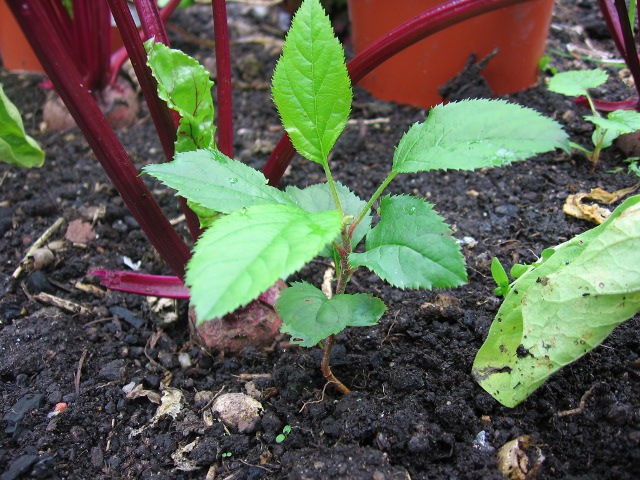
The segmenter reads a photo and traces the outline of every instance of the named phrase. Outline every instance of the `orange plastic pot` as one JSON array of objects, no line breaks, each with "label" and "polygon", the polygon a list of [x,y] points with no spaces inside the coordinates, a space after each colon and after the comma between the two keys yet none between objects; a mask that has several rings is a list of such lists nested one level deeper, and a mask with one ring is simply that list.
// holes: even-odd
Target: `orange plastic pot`
[{"label": "orange plastic pot", "polygon": [[[437,90],[462,71],[473,52],[481,60],[497,48],[497,52],[482,73],[493,93],[499,95],[517,92],[535,85],[537,81],[539,60],[543,55],[551,19],[553,0],[537,0],[500,9],[462,22],[430,36],[392,57],[361,80],[358,84],[379,98],[422,107],[431,107],[443,101]],[[388,0],[349,0],[349,10],[353,45],[356,54],[397,26],[424,11],[442,4],[442,0],[405,0],[392,2]]]},{"label": "orange plastic pot", "polygon": [[[38,73],[44,73],[44,70],[14,17],[5,0],[0,0],[0,58],[2,58],[3,67],[8,71],[22,71]],[[111,53],[122,47],[123,42],[117,27],[112,26],[111,31]]]},{"label": "orange plastic pot", "polygon": [[9,71],[23,71],[43,73],[44,71],[41,65],[31,47],[14,18],[8,6],[4,0],[0,0],[0,55],[4,68]]}]

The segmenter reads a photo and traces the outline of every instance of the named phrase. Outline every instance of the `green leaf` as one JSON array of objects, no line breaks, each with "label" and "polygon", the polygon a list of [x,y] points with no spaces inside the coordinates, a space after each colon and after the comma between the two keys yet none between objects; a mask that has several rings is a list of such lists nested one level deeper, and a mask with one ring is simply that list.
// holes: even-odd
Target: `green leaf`
[{"label": "green leaf", "polygon": [[421,199],[409,196],[387,196],[381,199],[380,210],[380,221],[366,237],[366,253],[352,253],[348,259],[352,267],[365,266],[389,283],[400,288],[445,288],[463,285],[467,280],[464,259],[457,243],[444,219],[433,210],[433,205]]},{"label": "green leaf", "polygon": [[199,221],[199,225],[201,229],[205,229],[212,225],[214,221],[215,221],[221,217],[221,213],[217,211],[203,206],[194,201],[187,200],[186,202],[189,209],[193,211],[197,216]]},{"label": "green leaf", "polygon": [[[285,193],[290,196],[299,207],[310,212],[317,212],[337,209],[331,191],[330,186],[326,183],[309,186],[303,189],[292,186],[286,188]],[[336,181],[335,185],[345,216],[357,216],[367,204],[362,200],[345,186]],[[361,241],[371,228],[371,216],[369,212],[356,228],[351,242],[353,249]],[[333,258],[333,248],[329,246],[320,254],[325,257]],[[342,246],[342,241],[339,235],[335,240]]]},{"label": "green leaf", "polygon": [[25,168],[40,167],[44,162],[44,153],[37,143],[33,138],[26,134],[20,114],[18,110],[5,94],[1,84],[0,85],[0,133],[0,161],[10,164]]},{"label": "green leaf", "polygon": [[[194,4],[194,0],[181,0],[181,1],[178,6],[178,8],[185,8],[190,6]],[[157,4],[159,8],[164,8],[171,1],[169,0],[157,0]]]},{"label": "green leaf", "polygon": [[213,148],[215,144],[214,108],[211,92],[213,85],[208,71],[194,59],[180,51],[171,49],[160,43],[156,43],[151,39],[144,44],[148,55],[148,63],[158,84],[158,96],[165,101],[170,108],[177,111],[181,116],[175,148],[179,152]]},{"label": "green leaf", "polygon": [[632,316],[640,309],[640,256],[640,195],[629,199],[616,209],[607,222],[555,248],[555,253],[521,276],[513,285],[490,328],[487,339],[477,354],[473,367],[473,374],[480,385],[502,404],[511,407],[523,401],[551,375],[564,366],[576,360],[602,342],[616,326]]},{"label": "green leaf", "polygon": [[329,299],[322,291],[307,283],[296,283],[282,291],[276,303],[276,307],[278,314],[282,320],[281,331],[290,334],[292,342],[305,347],[312,347],[331,335],[340,333],[347,327],[370,326],[375,325],[387,309],[380,299],[367,294],[339,294]]},{"label": "green leaf", "polygon": [[267,185],[267,180],[262,173],[238,161],[231,159],[217,150],[198,150],[177,154],[174,161],[161,164],[151,164],[143,168],[144,172],[158,179],[166,185],[178,191],[179,195],[208,209],[223,213],[230,213],[252,205],[271,204],[294,204],[286,194],[274,187]]},{"label": "green leaf", "polygon": [[631,133],[640,130],[640,113],[632,110],[618,110],[610,113],[606,118],[595,116],[584,116],[585,120],[589,121],[602,128],[605,132],[604,139],[602,143],[603,148],[610,147],[613,141],[621,135]]},{"label": "green leaf", "polygon": [[504,268],[497,257],[494,257],[491,264],[491,273],[493,278],[497,285],[497,288],[495,288],[494,293],[497,296],[502,296],[506,295],[509,291],[510,287],[508,277]]},{"label": "green leaf", "polygon": [[553,92],[568,96],[586,96],[589,90],[597,87],[607,82],[608,76],[606,72],[600,69],[594,69],[592,70],[580,70],[558,73],[551,78],[548,85],[548,89]]},{"label": "green leaf", "polygon": [[469,170],[486,167],[501,166],[558,148],[569,149],[567,136],[559,124],[533,110],[501,100],[486,100],[468,100],[435,106],[424,123],[415,123],[402,138],[394,154],[392,171],[396,173],[413,173],[422,171],[456,169]]},{"label": "green leaf", "polygon": [[294,206],[282,205],[256,205],[221,218],[205,231],[194,247],[194,254],[188,265],[185,282],[190,288],[191,300],[194,305],[199,322],[222,316],[251,301],[281,278],[287,277],[317,256],[324,246],[337,235],[341,227],[341,218],[337,211],[310,213]]},{"label": "green leaf", "polygon": [[318,0],[305,0],[294,17],[283,48],[283,53],[276,66],[272,82],[272,94],[283,124],[296,150],[309,160],[326,165],[328,155],[345,126],[350,112],[352,96],[351,86],[344,59],[344,52],[332,29],[330,22]]}]

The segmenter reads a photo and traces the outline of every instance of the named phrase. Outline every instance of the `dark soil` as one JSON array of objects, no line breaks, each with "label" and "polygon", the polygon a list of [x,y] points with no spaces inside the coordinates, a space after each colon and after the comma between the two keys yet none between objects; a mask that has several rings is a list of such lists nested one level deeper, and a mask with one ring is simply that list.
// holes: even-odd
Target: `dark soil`
[{"label": "dark soil", "polygon": [[[319,369],[321,350],[292,348],[283,343],[271,351],[247,350],[241,358],[212,357],[189,341],[185,304],[158,305],[143,297],[102,290],[88,272],[94,268],[124,269],[124,256],[140,263],[141,272],[170,274],[143,236],[78,131],[40,133],[42,93],[37,87],[39,76],[10,74],[0,69],[0,82],[23,114],[26,126],[48,153],[46,167],[32,172],[0,165],[0,349],[0,372],[3,424],[0,440],[0,479],[27,478],[257,479],[261,478],[350,479],[503,478],[497,468],[496,449],[522,435],[529,435],[544,456],[537,478],[636,479],[640,468],[640,320],[638,316],[619,327],[601,346],[559,373],[516,409],[503,408],[476,384],[470,374],[473,359],[499,306],[488,266],[495,255],[506,265],[534,260],[542,249],[564,241],[594,226],[561,212],[566,195],[600,186],[610,191],[633,185],[639,179],[614,169],[624,166],[622,153],[615,148],[606,151],[594,171],[580,154],[549,154],[502,169],[403,176],[391,184],[391,193],[410,192],[430,199],[455,228],[457,238],[471,237],[463,246],[469,269],[469,285],[446,292],[399,291],[388,287],[372,275],[359,273],[352,284],[353,291],[374,291],[390,308],[376,328],[352,329],[339,336],[333,362],[335,372],[354,392],[342,397],[326,386]],[[230,3],[232,37],[237,40],[256,34],[273,38],[273,43],[234,43],[236,157],[260,168],[282,133],[266,87],[283,38],[273,16],[260,18],[248,7]],[[361,121],[347,127],[331,162],[337,178],[365,198],[386,175],[395,143],[413,122],[424,119],[427,111],[378,101],[356,88],[352,119],[384,119],[371,125]],[[593,1],[558,2],[549,49],[566,52],[568,42],[616,54]],[[245,434],[227,429],[211,415],[207,404],[217,392],[252,392],[265,408],[256,432]],[[575,104],[540,87],[510,97],[565,123],[573,141],[588,145],[590,132]],[[137,167],[161,160],[161,150],[145,110],[134,127],[119,133]],[[48,241],[56,260],[38,272],[27,268],[16,281],[10,278],[28,249],[60,217],[66,222]],[[167,385],[183,395],[180,412],[150,424],[158,406],[145,396],[129,400],[125,392],[137,385],[156,393]],[[198,7],[174,17],[172,24],[210,39],[210,9]],[[284,181],[302,186],[322,180],[319,167],[297,158]],[[172,30],[173,44],[212,66],[211,49]],[[74,219],[90,223],[96,240],[77,243],[65,241],[65,231]],[[604,94],[617,101],[633,94],[619,69],[609,68],[615,79]],[[174,194],[147,179],[171,219],[180,215]],[[316,261],[295,277],[320,281],[326,266]],[[554,64],[564,70],[593,64],[554,56]],[[75,303],[75,307],[54,306],[39,291]],[[60,401],[69,405],[62,414],[47,416]],[[275,441],[286,424],[293,428],[284,442]],[[584,409],[566,417],[557,414],[578,407],[582,398]]]}]

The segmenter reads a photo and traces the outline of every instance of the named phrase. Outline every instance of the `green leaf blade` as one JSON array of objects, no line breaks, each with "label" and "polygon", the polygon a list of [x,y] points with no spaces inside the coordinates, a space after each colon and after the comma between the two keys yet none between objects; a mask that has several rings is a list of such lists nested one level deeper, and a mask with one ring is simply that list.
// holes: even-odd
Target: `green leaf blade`
[{"label": "green leaf blade", "polygon": [[[598,126],[605,131],[604,137],[602,143],[602,147],[606,148],[612,145],[613,141],[621,135],[631,133],[640,130],[640,112],[629,110],[618,110],[610,113],[606,118],[590,115],[583,117],[587,120]],[[594,133],[594,144],[596,142]]]},{"label": "green leaf blade", "polygon": [[0,161],[20,167],[25,168],[39,167],[43,165],[45,154],[34,139],[26,134],[22,120],[19,111],[6,95],[0,84],[0,133]]},{"label": "green leaf blade", "polygon": [[283,49],[283,53],[275,68],[272,83],[273,98],[285,128],[296,150],[307,159],[325,165],[328,155],[347,122],[351,108],[352,90],[344,58],[344,52],[332,29],[331,24],[318,0],[307,0],[301,6],[294,17]]},{"label": "green leaf blade", "polygon": [[148,57],[148,64],[158,84],[158,96],[165,101],[170,108],[178,112],[181,116],[175,148],[177,153],[201,149],[213,148],[215,144],[214,107],[211,93],[213,83],[210,79],[209,72],[193,58],[178,50],[171,49],[160,43],[156,43],[151,39],[145,43]]},{"label": "green leaf blade", "polygon": [[224,315],[251,301],[277,281],[293,273],[315,257],[341,230],[341,218],[337,211],[310,213],[293,206],[283,205],[256,205],[231,214],[216,221],[199,239],[194,249],[194,254],[187,267],[185,282],[190,288],[191,297],[199,322]]},{"label": "green leaf blade", "polygon": [[[332,193],[328,183],[323,183],[309,186],[303,189],[292,186],[286,188],[285,193],[301,208],[310,212],[318,212],[328,210],[332,210],[336,208]],[[344,185],[337,182],[335,184],[337,193],[339,198],[345,215],[356,217],[363,209],[366,205],[366,202],[362,200]],[[356,228],[351,240],[352,248],[355,248],[364,237],[371,230],[372,215],[368,212]],[[333,258],[333,246],[329,246],[320,254],[325,257]],[[336,240],[339,245],[342,245],[342,239],[338,237]]]},{"label": "green leaf blade", "polygon": [[267,185],[267,180],[262,173],[238,161],[231,159],[217,150],[197,150],[178,154],[172,162],[160,164],[152,164],[144,167],[143,171],[159,180],[164,184],[178,191],[179,195],[207,209],[223,213],[231,213],[250,206],[270,204],[293,204],[292,200],[284,193],[278,189]]},{"label": "green leaf blade", "polygon": [[500,100],[467,100],[434,107],[425,122],[414,124],[402,138],[394,154],[392,172],[397,173],[412,173],[434,170],[471,170],[486,167],[504,166],[516,161],[524,160],[532,156],[559,148],[569,151],[568,137],[559,124],[533,110]]},{"label": "green leaf blade", "polygon": [[366,240],[366,253],[351,253],[349,260],[352,267],[365,266],[392,285],[401,288],[420,288],[425,289],[454,287],[466,283],[467,279],[464,260],[459,246],[446,223],[433,209],[432,205],[423,200],[408,196],[385,197],[381,200],[380,211],[380,222],[369,233]]},{"label": "green leaf blade", "polygon": [[303,282],[293,284],[282,292],[276,303],[276,309],[283,322],[281,328],[282,332],[291,335],[293,343],[306,347],[312,347],[331,335],[339,333],[349,326],[357,326],[362,327],[375,325],[387,309],[380,299],[367,294],[339,294],[329,299],[323,292],[312,285]]},{"label": "green leaf blade", "polygon": [[558,73],[551,78],[548,85],[548,89],[553,92],[572,97],[583,96],[587,95],[589,89],[597,88],[607,82],[608,76],[604,70],[600,69],[594,69],[590,70],[577,70]]}]

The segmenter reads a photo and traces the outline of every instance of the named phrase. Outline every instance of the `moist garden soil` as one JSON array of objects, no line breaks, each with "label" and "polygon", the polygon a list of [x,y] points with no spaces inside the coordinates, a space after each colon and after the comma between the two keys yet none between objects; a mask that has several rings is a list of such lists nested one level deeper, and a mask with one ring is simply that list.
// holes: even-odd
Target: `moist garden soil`
[{"label": "moist garden soil", "polygon": [[[185,302],[155,302],[144,297],[103,290],[90,272],[94,268],[127,269],[135,265],[144,273],[169,274],[114,190],[78,130],[50,134],[40,130],[43,93],[37,86],[41,76],[12,74],[0,69],[0,82],[23,114],[27,130],[40,142],[48,155],[44,168],[28,171],[0,165],[0,379],[1,385],[0,478],[258,479],[262,478],[351,479],[501,478],[495,452],[507,442],[528,435],[529,478],[636,479],[640,468],[640,322],[637,316],[616,329],[602,345],[556,375],[517,408],[503,408],[473,381],[470,367],[501,301],[494,296],[489,264],[496,255],[505,264],[534,261],[538,253],[595,226],[564,214],[561,207],[569,194],[598,187],[611,191],[633,186],[639,179],[626,173],[623,153],[616,148],[605,151],[595,170],[580,154],[552,153],[504,168],[467,172],[439,172],[398,177],[390,186],[391,193],[411,193],[431,200],[454,227],[468,263],[469,285],[448,291],[403,291],[389,287],[372,275],[358,271],[351,291],[372,292],[385,300],[389,310],[374,328],[352,328],[339,336],[333,360],[334,371],[354,392],[343,396],[326,386],[319,369],[321,350],[294,347],[283,338],[266,351],[249,348],[239,357],[210,355],[189,340]],[[267,87],[284,35],[277,27],[277,11],[229,3],[234,64],[236,157],[260,169],[282,133]],[[335,177],[363,197],[370,195],[389,169],[394,147],[410,125],[425,118],[427,111],[376,100],[356,87],[352,118],[331,159]],[[586,55],[615,54],[594,1],[557,3],[548,50],[566,52],[569,42],[583,48]],[[177,13],[169,25],[173,43],[212,67],[210,8],[200,6]],[[588,146],[591,132],[574,103],[539,86],[509,98],[562,121],[572,140]],[[265,408],[255,432],[243,434],[226,427],[210,411],[214,395],[231,392],[250,393]],[[134,127],[118,132],[137,167],[162,160],[161,149],[144,108]],[[30,246],[60,218],[64,222],[46,242],[56,258],[39,271],[27,265],[16,280],[12,276]],[[322,180],[318,165],[296,158],[283,182],[303,186]],[[633,94],[620,69],[607,67],[615,80],[601,93],[617,101]],[[174,193],[146,178],[170,219],[181,216]],[[182,398],[174,410],[152,421],[159,405],[150,401],[164,390]],[[328,265],[316,260],[293,278],[321,282]],[[552,62],[561,69],[592,67],[593,63],[555,55]],[[152,393],[130,400],[126,393],[136,386]],[[67,403],[66,412],[49,416],[58,403]],[[284,441],[275,440],[287,424],[292,429]],[[72,304],[55,304],[56,297]],[[183,221],[177,227],[187,236]]]}]

